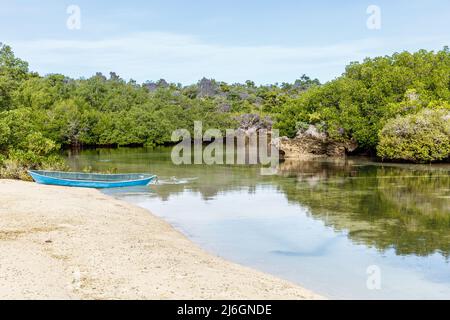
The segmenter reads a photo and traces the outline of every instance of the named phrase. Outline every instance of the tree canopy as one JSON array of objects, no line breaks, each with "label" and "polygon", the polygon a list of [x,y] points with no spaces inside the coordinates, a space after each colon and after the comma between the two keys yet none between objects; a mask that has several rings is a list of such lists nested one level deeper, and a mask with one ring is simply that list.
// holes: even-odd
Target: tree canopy
[{"label": "tree canopy", "polygon": [[379,132],[389,120],[399,115],[415,114],[432,103],[444,101],[450,102],[450,50],[446,47],[438,52],[421,50],[415,53],[403,52],[389,56],[365,59],[362,63],[354,62],[349,65],[342,76],[322,86],[317,86],[309,90],[297,98],[289,99],[278,113],[276,126],[287,136],[295,136],[298,125],[304,123],[317,125],[335,139],[339,140],[352,139],[356,141],[362,150],[375,151],[379,141]]},{"label": "tree canopy", "polygon": [[435,122],[425,110],[440,108],[448,109],[450,98],[450,51],[447,47],[437,52],[421,50],[415,53],[404,52],[382,57],[368,58],[361,63],[355,62],[348,65],[343,75],[323,85],[317,80],[304,75],[293,83],[257,85],[250,79],[243,84],[232,84],[204,78],[195,84],[186,86],[161,80],[138,84],[132,80],[126,81],[112,71],[108,76],[98,73],[87,79],[72,79],[60,74],[41,75],[29,71],[28,63],[16,57],[9,46],[0,44],[0,169],[7,160],[18,159],[31,167],[41,166],[44,158],[35,158],[31,155],[47,158],[62,146],[92,146],[157,145],[170,143],[172,131],[182,128],[193,130],[193,121],[203,121],[203,129],[214,128],[223,130],[240,126],[245,114],[271,120],[284,136],[294,137],[299,129],[312,124],[331,138],[338,141],[351,140],[357,142],[360,151],[369,151],[386,159],[405,160],[422,162],[448,159],[448,151],[435,152],[440,146],[429,146],[430,141],[418,134],[413,137],[419,153],[429,149],[427,156],[420,155],[393,157],[396,152],[392,145],[403,139],[402,143],[411,144],[411,136],[408,141],[396,136],[398,126],[406,126],[416,133],[414,122],[421,120]]}]

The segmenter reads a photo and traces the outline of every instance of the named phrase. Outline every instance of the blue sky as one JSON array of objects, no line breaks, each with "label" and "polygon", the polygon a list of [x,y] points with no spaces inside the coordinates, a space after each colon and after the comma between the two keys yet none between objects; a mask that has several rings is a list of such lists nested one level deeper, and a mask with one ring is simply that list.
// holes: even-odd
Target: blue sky
[{"label": "blue sky", "polygon": [[[113,70],[126,79],[132,78],[140,82],[162,78],[173,82],[192,83],[204,76],[230,82],[242,82],[250,78],[258,83],[291,82],[304,73],[326,82],[340,75],[348,63],[369,56],[385,55],[404,50],[414,51],[421,48],[437,50],[450,43],[450,0],[403,0],[337,1],[265,0],[191,1],[129,0],[125,2],[72,0],[10,1],[0,0],[0,41],[12,46],[18,56],[28,61],[31,69],[42,74],[61,73],[74,77],[88,77],[98,71],[107,74]],[[366,11],[370,5],[377,5],[381,10],[381,30],[370,30],[366,23],[369,16]],[[80,8],[81,30],[70,30],[65,23],[70,15],[66,12],[69,5],[76,5]]]}]

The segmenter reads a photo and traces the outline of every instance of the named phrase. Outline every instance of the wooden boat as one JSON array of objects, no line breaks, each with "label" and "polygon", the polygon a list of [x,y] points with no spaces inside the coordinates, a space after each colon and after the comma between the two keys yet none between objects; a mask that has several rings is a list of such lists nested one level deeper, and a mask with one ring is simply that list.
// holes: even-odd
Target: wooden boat
[{"label": "wooden boat", "polygon": [[36,182],[41,184],[73,187],[96,188],[113,188],[137,186],[146,186],[157,179],[156,175],[142,174],[108,174],[86,173],[56,172],[58,171],[42,171],[30,170],[28,172],[34,180]]}]

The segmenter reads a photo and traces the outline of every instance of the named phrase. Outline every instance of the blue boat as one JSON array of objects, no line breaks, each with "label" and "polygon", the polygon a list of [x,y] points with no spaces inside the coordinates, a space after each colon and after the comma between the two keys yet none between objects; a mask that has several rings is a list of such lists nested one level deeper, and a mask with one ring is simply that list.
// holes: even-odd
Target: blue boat
[{"label": "blue boat", "polygon": [[28,172],[34,180],[36,182],[40,184],[53,185],[72,187],[95,188],[118,188],[122,187],[145,186],[153,182],[158,178],[154,175],[144,174],[108,174],[86,173],[56,172],[58,171],[42,171],[30,170]]}]

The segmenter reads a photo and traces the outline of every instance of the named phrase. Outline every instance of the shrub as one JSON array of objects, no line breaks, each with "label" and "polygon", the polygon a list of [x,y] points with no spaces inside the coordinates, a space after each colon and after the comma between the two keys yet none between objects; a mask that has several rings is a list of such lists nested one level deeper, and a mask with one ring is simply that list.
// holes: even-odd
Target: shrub
[{"label": "shrub", "polygon": [[380,140],[377,150],[380,157],[384,159],[393,160],[403,160],[422,163],[444,160],[449,158],[450,154],[450,110],[446,109],[428,109],[423,110],[416,114],[398,117],[389,121],[381,131],[379,136]]},{"label": "shrub", "polygon": [[33,169],[60,170],[66,170],[67,166],[61,156],[54,154],[60,147],[52,141],[46,138],[40,133],[31,133],[19,144],[17,149],[9,150],[7,158],[0,155],[0,177],[4,178],[26,180],[31,180],[26,170]]},{"label": "shrub", "polygon": [[49,139],[44,137],[41,132],[33,132],[35,133],[30,133],[22,143],[21,145],[23,149],[29,151],[34,154],[40,156],[46,156],[50,155],[56,151],[59,150],[59,146],[53,141]]},{"label": "shrub", "polygon": [[0,168],[0,178],[5,179],[18,179],[26,181],[31,181],[31,177],[27,174],[27,168],[25,167],[15,160],[11,159],[6,159],[8,160],[5,160]]},{"label": "shrub", "polygon": [[9,157],[0,164],[0,178],[13,179],[18,179],[27,181],[31,181],[31,177],[28,175],[27,170],[32,169],[54,170],[59,171],[64,171],[68,169],[63,158],[57,155],[41,156],[29,151],[15,150],[10,153]]}]

